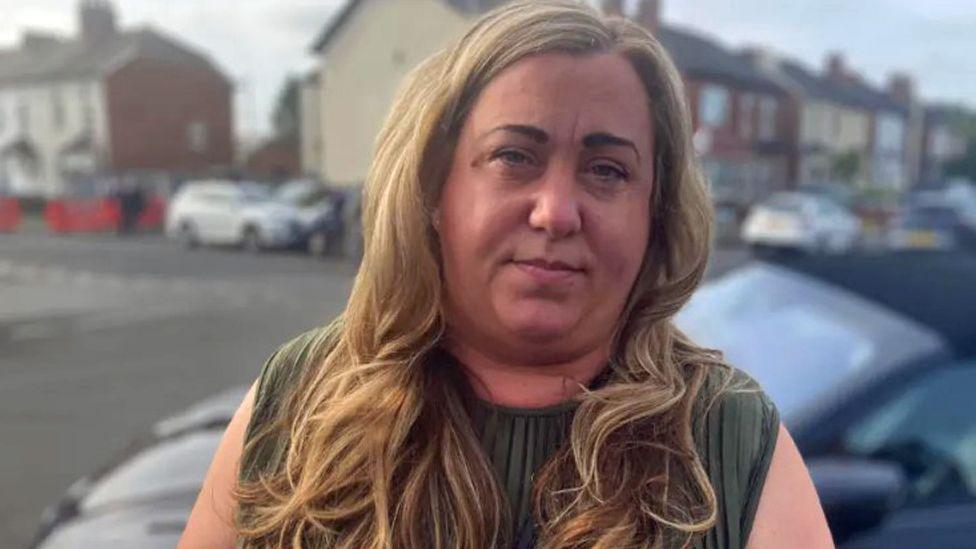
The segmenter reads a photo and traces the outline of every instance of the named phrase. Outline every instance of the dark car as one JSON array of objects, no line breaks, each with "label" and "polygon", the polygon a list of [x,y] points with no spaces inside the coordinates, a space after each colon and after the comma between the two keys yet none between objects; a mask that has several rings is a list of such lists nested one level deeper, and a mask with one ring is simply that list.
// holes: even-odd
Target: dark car
[{"label": "dark car", "polygon": [[276,194],[277,200],[289,204],[297,210],[301,226],[301,235],[293,247],[297,249],[305,250],[310,254],[321,257],[339,254],[343,248],[344,230],[343,209],[347,193],[310,180],[297,180],[286,183],[279,188]]},{"label": "dark car", "polygon": [[[729,360],[758,379],[775,402],[807,461],[838,544],[845,548],[940,548],[971,547],[976,536],[976,321],[976,258],[936,254],[895,254],[878,256],[794,257],[745,264],[703,287],[679,316],[679,325],[700,343],[724,350]],[[105,471],[82,481],[45,514],[40,547],[100,547],[120,538],[123,546],[145,547],[172,546],[179,534],[224,425],[228,422],[245,389],[239,388],[158,425],[151,439]]]},{"label": "dark car", "polygon": [[951,254],[909,254],[781,259],[779,263],[751,263],[701,288],[678,319],[682,328],[700,343],[723,350],[729,360],[757,378],[778,406],[811,471],[838,546],[864,548],[971,547],[976,536],[976,321],[976,258]]},{"label": "dark car", "polygon": [[906,207],[904,211],[894,219],[888,235],[889,247],[896,250],[976,250],[976,227],[970,226],[956,208],[944,205],[917,204]]}]

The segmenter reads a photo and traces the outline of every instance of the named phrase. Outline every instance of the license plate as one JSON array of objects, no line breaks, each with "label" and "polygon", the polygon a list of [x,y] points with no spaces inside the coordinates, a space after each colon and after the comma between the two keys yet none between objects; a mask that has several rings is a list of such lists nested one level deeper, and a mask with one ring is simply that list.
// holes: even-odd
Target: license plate
[{"label": "license plate", "polygon": [[911,247],[928,248],[936,247],[936,234],[931,231],[913,231],[908,234],[907,242]]}]

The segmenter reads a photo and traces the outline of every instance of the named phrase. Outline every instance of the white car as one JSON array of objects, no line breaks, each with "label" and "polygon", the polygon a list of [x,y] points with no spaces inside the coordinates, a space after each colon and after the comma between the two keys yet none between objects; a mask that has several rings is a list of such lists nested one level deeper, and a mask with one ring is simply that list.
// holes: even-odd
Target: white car
[{"label": "white car", "polygon": [[861,235],[861,221],[844,208],[828,198],[814,194],[798,192],[780,192],[774,194],[766,201],[753,207],[742,224],[741,239],[753,248],[795,249],[811,253],[844,253],[855,247]]},{"label": "white car", "polygon": [[265,187],[255,183],[239,183],[218,180],[186,183],[172,200],[168,209],[165,229],[168,236],[179,241],[188,248],[200,245],[227,245],[240,246],[249,251],[292,246],[302,237],[302,228],[297,210],[292,206],[274,201]]}]

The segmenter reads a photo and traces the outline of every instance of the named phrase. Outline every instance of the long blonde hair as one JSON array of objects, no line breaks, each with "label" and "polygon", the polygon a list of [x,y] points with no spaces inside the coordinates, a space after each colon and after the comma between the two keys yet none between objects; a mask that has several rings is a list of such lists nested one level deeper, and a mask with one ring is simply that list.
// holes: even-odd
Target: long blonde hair
[{"label": "long blonde hair", "polygon": [[512,538],[510,510],[466,413],[465,402],[450,373],[428,359],[444,333],[439,248],[430,220],[460,128],[479,93],[498,73],[524,57],[555,51],[579,55],[615,52],[629,60],[645,86],[653,118],[656,176],[652,198],[650,237],[643,264],[616,329],[608,383],[583,394],[566,444],[536,476],[534,507],[542,547],[619,547],[685,544],[715,524],[717,499],[693,444],[696,397],[707,369],[724,366],[718,354],[694,345],[670,321],[700,283],[707,261],[712,221],[709,196],[693,155],[690,121],[680,77],[659,41],[634,23],[605,17],[582,4],[553,1],[513,3],[484,15],[455,45],[430,57],[409,75],[380,134],[363,193],[364,256],[346,310],[329,328],[276,417],[250,439],[243,455],[273,435],[288,444],[279,464],[238,486],[240,536],[244,546],[279,546],[483,548],[505,546]]}]

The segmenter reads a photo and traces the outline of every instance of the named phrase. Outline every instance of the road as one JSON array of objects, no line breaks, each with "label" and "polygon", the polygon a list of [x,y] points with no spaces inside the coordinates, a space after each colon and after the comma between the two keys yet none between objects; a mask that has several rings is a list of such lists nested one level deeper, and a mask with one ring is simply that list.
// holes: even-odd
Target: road
[{"label": "road", "polygon": [[[154,235],[121,239],[110,236],[59,237],[39,234],[0,235],[0,441],[0,547],[22,547],[29,541],[44,507],[57,498],[73,481],[111,459],[158,420],[230,386],[250,382],[277,344],[340,313],[348,294],[354,269],[339,260],[323,261],[295,254],[271,253],[254,256],[231,250],[184,250]],[[720,251],[712,256],[711,276],[728,269],[748,257],[743,251]]]}]

